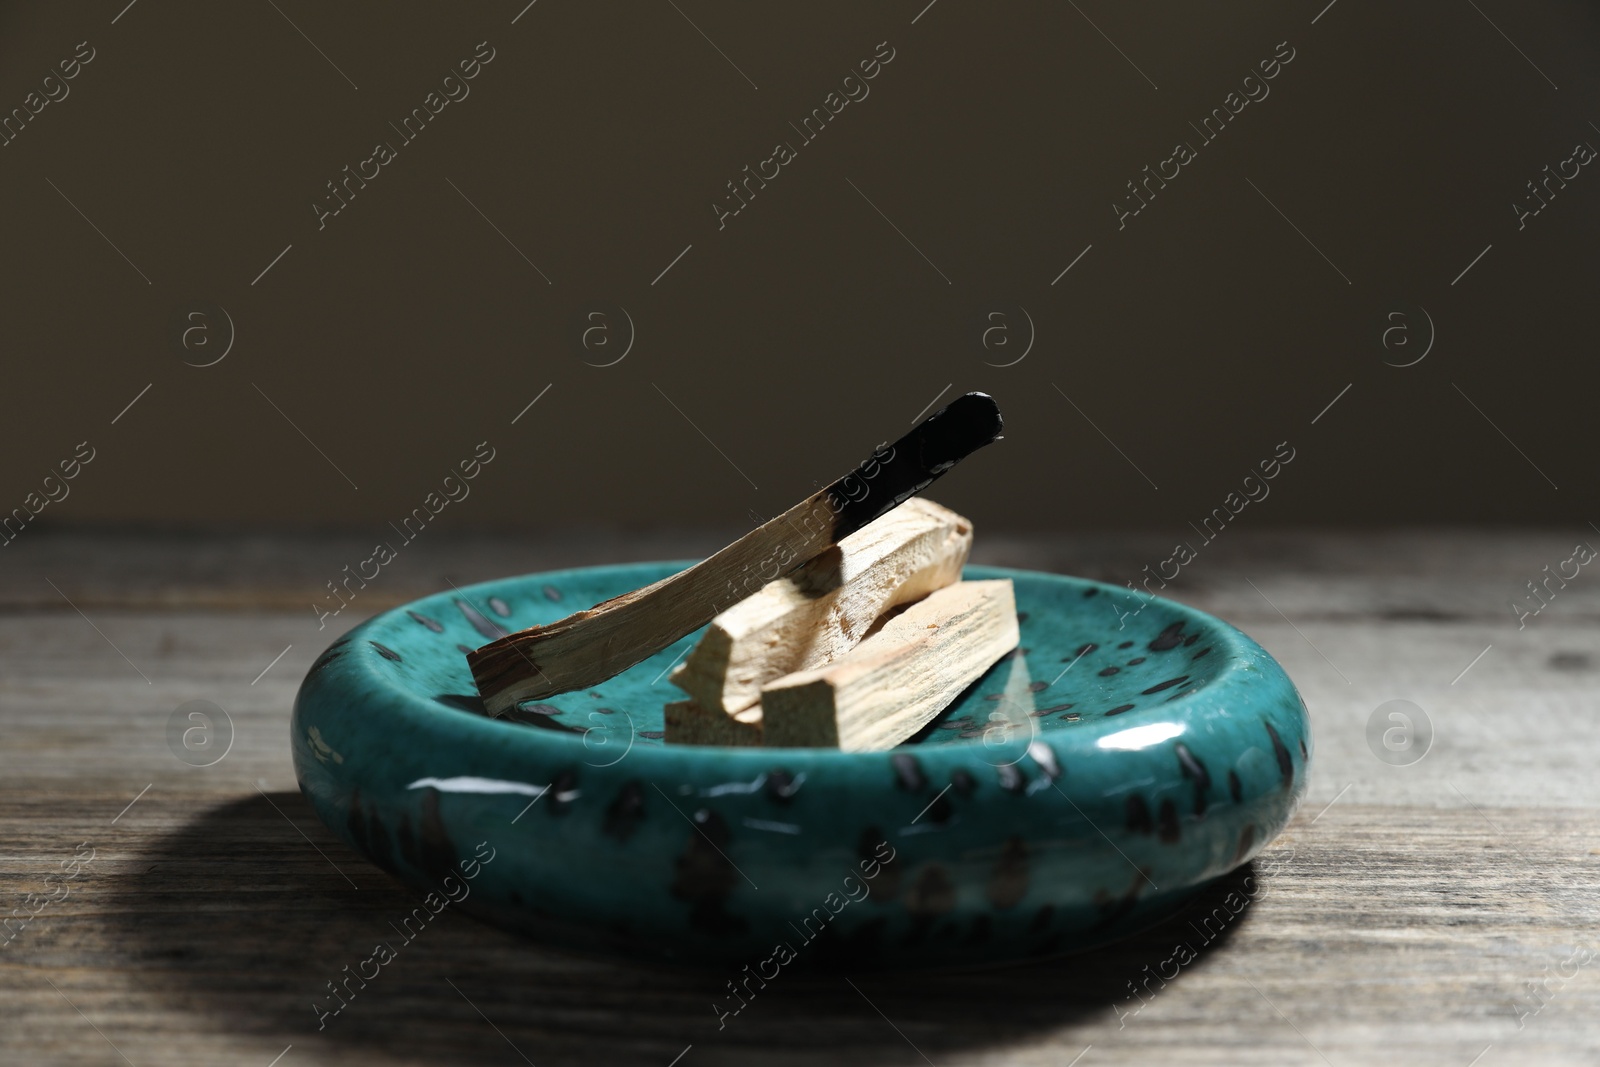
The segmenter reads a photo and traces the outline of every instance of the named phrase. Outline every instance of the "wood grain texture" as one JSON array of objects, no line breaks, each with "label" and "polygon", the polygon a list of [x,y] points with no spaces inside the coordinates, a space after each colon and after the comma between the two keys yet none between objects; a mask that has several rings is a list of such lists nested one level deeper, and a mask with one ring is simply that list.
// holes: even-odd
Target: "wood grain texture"
[{"label": "wood grain texture", "polygon": [[[86,842],[96,858],[0,950],[0,1064],[257,1064],[510,1064],[730,1064],[1071,1064],[1131,1064],[1472,1064],[1593,1064],[1600,1056],[1600,958],[1574,968],[1575,951],[1600,948],[1600,580],[1584,573],[1521,631],[1507,604],[1544,565],[1567,557],[1578,532],[1398,532],[1367,536],[1225,533],[1167,592],[1240,625],[1284,663],[1311,707],[1316,742],[1308,801],[1254,867],[1266,891],[1164,986],[1148,978],[1193,931],[1193,912],[1103,952],[968,975],[784,975],[720,1032],[710,1006],[730,975],[667,971],[559,953],[446,911],[322,1032],[310,1004],[413,904],[407,892],[323,831],[296,793],[287,744],[288,712],[302,672],[355,616],[434,589],[520,571],[630,559],[697,557],[725,542],[722,531],[641,538],[600,531],[573,537],[422,539],[346,612],[320,632],[309,604],[343,564],[371,552],[360,538],[104,537],[36,530],[10,547],[0,597],[0,911],[11,913]],[[1121,583],[1170,553],[1169,536],[982,538],[975,561],[1083,573]],[[164,731],[174,708],[200,698],[223,707],[235,728],[232,749],[215,767],[186,767],[168,749]],[[1380,763],[1364,740],[1369,716],[1388,699],[1410,699],[1428,713],[1435,733],[1431,751],[1411,767]],[[100,636],[44,579],[49,578],[104,634]]]},{"label": "wood grain texture", "polygon": [[667,744],[719,745],[745,747],[761,747],[764,736],[764,716],[759,705],[730,714],[717,707],[708,708],[691,698],[667,703],[663,708],[664,740]]},{"label": "wood grain texture", "polygon": [[551,623],[510,634],[473,651],[467,660],[489,713],[501,715],[523,701],[600,684],[709,622],[713,617],[820,553],[835,542],[835,506],[825,489],[814,494],[696,564],[642,588],[635,589]]},{"label": "wood grain texture", "polygon": [[776,678],[831,662],[854,647],[888,609],[920,599],[934,590],[959,581],[973,542],[972,526],[964,517],[925,498],[913,498],[805,563],[793,573],[770,583],[717,615],[669,680],[703,706],[733,713],[757,704],[764,684]]},{"label": "wood grain texture", "polygon": [[1017,647],[1019,635],[1012,581],[1002,580],[964,581],[937,590],[893,617],[849,652],[829,664],[776,679],[762,688],[763,742],[768,747],[834,746],[847,751],[887,750],[915,735],[1006,653]]}]

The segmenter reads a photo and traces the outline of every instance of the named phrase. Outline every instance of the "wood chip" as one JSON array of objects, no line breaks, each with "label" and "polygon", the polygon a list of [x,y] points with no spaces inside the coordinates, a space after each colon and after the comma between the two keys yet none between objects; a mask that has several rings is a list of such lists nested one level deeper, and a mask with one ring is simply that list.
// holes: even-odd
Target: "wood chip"
[{"label": "wood chip", "polygon": [[888,749],[917,733],[1007,652],[1018,645],[1019,635],[1011,580],[961,582],[936,591],[896,615],[844,657],[826,666],[785,676],[762,689],[763,743],[770,747],[819,746],[854,751]]},{"label": "wood chip", "polygon": [[732,714],[759,703],[762,685],[785,675],[831,663],[856,646],[884,612],[958,581],[972,544],[972,525],[959,514],[925,499],[913,498],[818,556],[787,577],[775,581],[718,615],[670,680],[703,707]]},{"label": "wood chip", "polygon": [[665,704],[664,712],[664,742],[671,744],[685,744],[739,746],[760,746],[763,740],[762,711],[759,705],[742,711],[735,715],[730,715],[718,709],[707,709],[692,699]]}]

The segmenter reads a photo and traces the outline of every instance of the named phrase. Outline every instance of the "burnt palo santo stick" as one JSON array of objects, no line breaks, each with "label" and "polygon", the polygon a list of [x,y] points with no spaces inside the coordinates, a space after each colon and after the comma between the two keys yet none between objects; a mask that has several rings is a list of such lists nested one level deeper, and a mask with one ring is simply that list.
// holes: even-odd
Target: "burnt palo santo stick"
[{"label": "burnt palo santo stick", "polygon": [[882,446],[850,473],[692,567],[558,621],[505,636],[468,654],[468,663],[488,712],[498,716],[521,702],[599,684],[704,625],[723,610],[800,565],[923,490],[967,455],[998,439],[1003,425],[997,404],[986,393],[966,393],[927,418],[891,446]]}]

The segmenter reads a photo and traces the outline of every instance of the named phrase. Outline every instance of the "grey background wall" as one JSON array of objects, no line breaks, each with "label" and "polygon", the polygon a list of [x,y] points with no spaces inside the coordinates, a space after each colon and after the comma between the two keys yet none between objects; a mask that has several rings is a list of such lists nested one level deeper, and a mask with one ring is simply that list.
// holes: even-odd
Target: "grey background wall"
[{"label": "grey background wall", "polygon": [[[897,3],[760,5],[691,0],[614,4],[513,0],[463,5],[100,1],[0,8],[0,109],[22,108],[0,153],[5,420],[0,509],[18,507],[86,440],[94,457],[38,522],[382,526],[413,509],[485,441],[495,457],[440,519],[462,529],[601,522],[729,524],[773,513],[905,429],[934,398],[986,389],[1006,410],[1008,438],[950,477],[936,495],[988,528],[1173,527],[1201,519],[1286,441],[1295,456],[1242,519],[1263,524],[1600,520],[1588,428],[1599,379],[1591,334],[1600,179],[1573,148],[1600,144],[1600,18],[1591,4],[1469,0],[1383,5],[1357,0],[1207,5]],[[433,92],[457,94],[409,142],[395,126]],[[728,185],[747,165],[773,176],[736,216]],[[1148,167],[1172,176],[1136,215],[1128,184]],[[348,167],[376,174],[340,209],[326,186]],[[854,95],[810,142],[794,127],[846,90]],[[469,82],[443,80],[475,52],[492,57]],[[1549,184],[1542,210],[1527,186],[1549,168],[1575,176]],[[93,51],[71,80],[43,81],[63,60]],[[876,53],[893,56],[870,81],[844,81]],[[1201,120],[1232,105],[1225,128],[1208,141]],[[395,158],[366,165],[382,141]],[[1165,164],[1184,141],[1195,158]]]}]

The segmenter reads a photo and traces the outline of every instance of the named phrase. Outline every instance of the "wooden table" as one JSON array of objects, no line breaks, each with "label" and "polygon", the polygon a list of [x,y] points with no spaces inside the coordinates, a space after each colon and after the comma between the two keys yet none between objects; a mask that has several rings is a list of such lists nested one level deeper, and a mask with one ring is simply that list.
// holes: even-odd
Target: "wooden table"
[{"label": "wooden table", "polygon": [[[1286,665],[1311,707],[1317,739],[1307,802],[1258,863],[1259,898],[1187,967],[1166,963],[1179,940],[1199,940],[1185,916],[1108,951],[970,975],[785,976],[719,1033],[711,1005],[727,976],[665,971],[561,954],[446,912],[320,1033],[312,1005],[412,904],[394,881],[343,848],[298,797],[286,729],[296,684],[317,653],[358,618],[442,586],[553,566],[706,554],[733,531],[642,536],[603,530],[522,539],[422,537],[324,631],[309,604],[342,569],[371,553],[366,537],[112,536],[29,529],[7,548],[0,588],[0,911],[41,909],[0,950],[0,1064],[520,1064],[970,1063],[1445,1064],[1596,1063],[1600,1058],[1600,958],[1600,804],[1600,576],[1586,569],[1521,629],[1509,603],[1592,531],[1230,534],[1205,547],[1170,592],[1249,631]],[[975,560],[1125,580],[1171,553],[1166,536],[979,537]],[[232,749],[213,767],[190,767],[175,757],[165,736],[173,710],[193,699],[217,703],[233,723]],[[1395,698],[1423,708],[1434,732],[1427,756],[1406,767],[1380,762],[1366,741],[1369,717]]]}]

